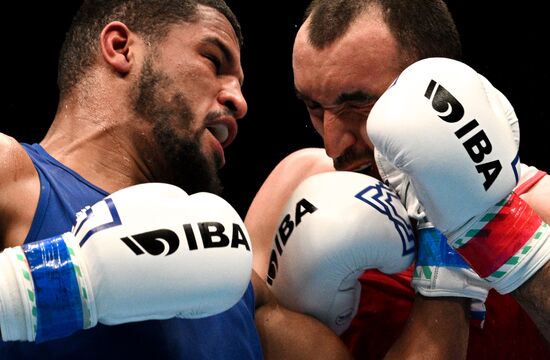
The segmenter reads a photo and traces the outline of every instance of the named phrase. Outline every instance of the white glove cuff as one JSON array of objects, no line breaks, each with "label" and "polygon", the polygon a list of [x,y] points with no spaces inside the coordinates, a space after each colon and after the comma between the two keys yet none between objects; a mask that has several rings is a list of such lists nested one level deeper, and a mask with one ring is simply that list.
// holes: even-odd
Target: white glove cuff
[{"label": "white glove cuff", "polygon": [[0,255],[0,328],[3,341],[35,341],[37,317],[34,286],[29,266],[27,262],[21,247],[6,248]]},{"label": "white glove cuff", "polygon": [[3,341],[14,341],[18,340],[39,342],[66,336],[77,330],[94,326],[97,320],[93,297],[84,264],[79,262],[79,247],[72,234],[67,233],[22,246],[6,249],[0,255],[0,325]]},{"label": "white glove cuff", "polygon": [[426,296],[441,296],[464,297],[476,299],[482,302],[486,300],[490,287],[488,283],[477,275],[447,243],[445,236],[435,228],[431,228],[425,224],[421,223],[418,238],[418,247],[417,260],[412,282],[415,290]]},{"label": "white glove cuff", "polygon": [[[415,289],[421,294],[428,297],[464,297],[474,299],[485,302],[489,290],[481,279],[476,280],[477,275],[471,270],[462,268],[454,267],[449,268],[440,266],[430,266],[428,271],[431,271],[430,278],[421,275],[413,277],[413,284]],[[427,271],[426,267],[416,267],[416,274]]]},{"label": "white glove cuff", "polygon": [[526,244],[507,262],[494,273],[485,279],[489,281],[496,291],[502,294],[506,294],[512,292],[520,286],[532,276],[543,266],[550,260],[550,226],[544,223],[542,223],[538,230]]}]

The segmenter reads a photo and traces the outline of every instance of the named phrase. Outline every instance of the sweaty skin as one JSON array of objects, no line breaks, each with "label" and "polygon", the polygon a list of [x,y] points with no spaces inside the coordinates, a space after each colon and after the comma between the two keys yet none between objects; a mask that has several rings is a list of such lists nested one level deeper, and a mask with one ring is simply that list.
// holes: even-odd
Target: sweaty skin
[{"label": "sweaty skin", "polygon": [[[399,45],[385,21],[385,17],[380,5],[371,4],[352,22],[342,36],[320,48],[315,47],[309,37],[311,17],[307,18],[300,28],[296,37],[293,50],[293,64],[295,88],[298,96],[306,105],[313,126],[323,139],[326,153],[332,160],[335,170],[360,170],[374,163],[372,144],[367,133],[365,124],[374,103],[406,66],[419,59],[413,50],[409,52]],[[550,276],[548,263],[523,287],[513,293],[519,302],[529,313],[547,340],[550,338],[550,296],[543,296]],[[546,179],[535,189],[531,190],[528,201],[539,215],[547,222],[550,203],[543,200],[548,198],[548,190],[540,190],[548,185]],[[429,50],[434,56],[438,56],[437,50]],[[547,204],[535,204],[542,201]]]},{"label": "sweaty skin", "polygon": [[[406,323],[400,336],[387,353],[388,359],[419,358],[445,358],[452,354],[452,358],[466,358],[470,328],[469,311],[469,300],[464,298],[428,298],[417,294],[410,311],[411,315]],[[295,187],[307,177],[324,172],[335,171],[332,161],[321,148],[309,148],[296,151],[286,157],[277,165],[264,182],[253,201],[245,218],[245,224],[251,236],[254,254],[253,267],[260,277],[266,278],[270,255],[273,244],[273,236],[276,232],[283,215],[282,210]],[[549,323],[540,315],[539,306],[546,306],[545,302],[533,304],[525,301],[522,296],[528,298],[536,294],[542,294],[543,290],[533,285],[533,280],[529,280],[519,289],[513,295],[541,329]],[[550,177],[548,175],[522,196],[546,222],[550,219],[548,215],[548,205],[542,200],[550,196]],[[489,300],[499,314],[504,310],[492,294]],[[540,276],[543,283],[548,269],[548,264],[533,279]],[[432,338],[434,333],[438,333],[437,339]]]},{"label": "sweaty skin", "polygon": [[[237,132],[236,121],[247,113],[247,105],[241,90],[243,79],[237,36],[228,20],[219,11],[199,4],[196,22],[172,24],[159,43],[151,44],[117,20],[106,25],[98,36],[99,48],[96,59],[76,85],[62,96],[53,122],[41,144],[49,154],[91,183],[110,193],[131,185],[148,182],[165,182],[177,185],[190,192],[201,190],[202,180],[211,178],[224,163],[224,148],[232,142]],[[281,307],[262,280],[253,271],[252,278],[256,302],[256,322],[266,359],[302,359],[306,358],[351,359],[350,354],[338,337],[317,320]],[[37,206],[40,192],[40,181],[33,164],[20,144],[9,136],[0,133],[0,239],[2,248],[21,245],[29,232]],[[182,174],[182,167],[194,160],[194,166]],[[183,157],[173,156],[171,149],[180,149]],[[188,145],[182,151],[180,144]],[[193,154],[185,153],[192,148]]]}]

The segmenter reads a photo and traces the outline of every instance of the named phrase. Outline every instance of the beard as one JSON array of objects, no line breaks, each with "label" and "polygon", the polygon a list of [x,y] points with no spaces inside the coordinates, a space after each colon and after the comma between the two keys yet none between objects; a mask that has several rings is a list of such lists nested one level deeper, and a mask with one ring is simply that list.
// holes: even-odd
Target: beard
[{"label": "beard", "polygon": [[372,159],[374,159],[374,155],[373,152],[369,152],[366,156],[365,153],[361,152],[351,149],[349,149],[344,153],[340,156],[334,159],[333,162],[334,168],[337,170],[342,170],[346,168],[351,164],[363,159],[367,156]]},{"label": "beard", "polygon": [[[152,125],[152,132],[153,138],[160,152],[160,158],[164,163],[164,176],[157,181],[165,182],[178,186],[190,194],[203,191],[217,194],[221,194],[223,188],[218,173],[219,165],[221,161],[218,157],[210,158],[203,153],[200,140],[201,134],[206,131],[203,127],[193,130],[195,118],[185,94],[180,92],[166,100],[162,98],[171,83],[170,77],[159,70],[154,69],[152,57],[148,56],[145,62],[141,73],[133,106],[135,112]],[[207,115],[207,119],[218,115],[213,113]]]}]

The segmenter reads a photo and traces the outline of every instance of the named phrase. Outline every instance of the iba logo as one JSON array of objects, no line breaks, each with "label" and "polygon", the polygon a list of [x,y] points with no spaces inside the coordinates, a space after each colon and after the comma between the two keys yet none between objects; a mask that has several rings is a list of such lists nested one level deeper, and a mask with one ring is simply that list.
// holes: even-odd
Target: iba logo
[{"label": "iba logo", "polygon": [[[387,221],[393,223],[397,236],[401,239],[402,245],[402,257],[407,256],[415,251],[415,241],[412,228],[407,220],[400,216],[394,205],[400,201],[396,194],[379,181],[376,185],[369,185],[353,196],[386,217]],[[292,233],[305,221],[312,217],[318,209],[313,203],[302,197],[295,205],[295,209],[294,213],[287,213],[283,218],[274,239],[274,246],[271,251],[267,276],[266,280],[269,285],[273,285],[276,278],[279,267],[279,259],[283,256],[285,247],[287,243],[293,241],[291,238]]]},{"label": "iba logo", "polygon": [[[236,223],[232,223],[230,231],[220,222],[206,221],[207,222],[187,223],[182,225],[188,250],[191,251],[201,249],[228,247],[237,248],[242,245],[250,252],[250,244],[241,226]],[[74,235],[80,239],[79,243],[81,247],[96,233],[123,225],[121,218],[115,204],[112,199],[107,198],[98,204],[105,205],[95,209],[99,213],[94,213],[94,207],[87,207],[77,214],[77,222],[73,229]],[[138,255],[148,254],[155,256],[163,255],[168,256],[177,251],[181,242],[180,236],[174,231],[169,229],[156,229],[156,230],[139,233],[121,238],[131,251]]]},{"label": "iba logo", "polygon": [[285,246],[295,228],[302,222],[302,218],[308,214],[312,214],[319,209],[306,199],[303,198],[295,204],[294,221],[291,214],[286,214],[280,224],[274,240],[274,244],[275,248],[273,248],[270,257],[270,262],[268,270],[267,279],[266,278],[268,284],[272,286],[278,270],[278,257],[282,255]]},{"label": "iba logo", "polygon": [[[159,229],[120,238],[136,255],[142,255],[145,253],[156,256],[161,255],[167,256],[173,254],[178,248],[180,244],[180,239],[177,233],[168,229]],[[198,236],[203,249],[227,247],[237,248],[242,245],[250,252],[249,242],[239,224],[232,223],[231,238],[227,234],[224,225],[218,222],[201,222],[196,224],[199,230]],[[189,252],[200,248],[192,224],[183,224],[186,240]]]},{"label": "iba logo", "polygon": [[[475,165],[477,172],[483,175],[484,179],[483,185],[486,192],[497,178],[502,169],[502,165],[499,160],[485,161],[485,156],[490,154],[492,150],[492,145],[484,130],[480,128],[478,121],[475,118],[460,127],[454,134],[461,141],[464,148]],[[431,101],[431,105],[434,110],[438,112],[438,117],[448,123],[455,123],[461,120],[465,113],[463,105],[445,88],[432,79],[425,92],[424,96]],[[463,140],[467,135],[471,135],[468,139]]]}]

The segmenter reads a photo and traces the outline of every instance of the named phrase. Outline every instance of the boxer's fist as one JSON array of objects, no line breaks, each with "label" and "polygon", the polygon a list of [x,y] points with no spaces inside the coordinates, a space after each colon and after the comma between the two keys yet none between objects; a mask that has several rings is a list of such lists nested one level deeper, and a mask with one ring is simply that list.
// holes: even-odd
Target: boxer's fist
[{"label": "boxer's fist", "polygon": [[406,212],[393,191],[376,179],[361,174],[341,171],[314,175],[302,182],[291,195],[283,212],[279,229],[275,235],[268,273],[268,283],[280,302],[291,309],[314,316],[339,334],[346,329],[356,312],[361,289],[358,277],[367,269],[375,268],[386,273],[395,273],[406,269],[412,262],[414,255],[414,240]]},{"label": "boxer's fist", "polygon": [[375,159],[379,174],[389,186],[395,190],[406,209],[410,217],[416,220],[417,253],[412,283],[416,291],[427,297],[461,297],[470,298],[470,316],[474,323],[482,327],[485,317],[485,302],[491,285],[477,275],[455,250],[448,245],[446,237],[429,222],[424,209],[417,197],[408,175],[396,168],[383,157],[377,149],[375,149]]},{"label": "boxer's fist", "polygon": [[505,198],[518,182],[519,164],[514,136],[497,92],[476,72],[461,62],[440,58],[432,58],[419,61],[408,67],[374,105],[367,122],[367,134],[374,146],[389,162],[409,176],[419,199],[433,223],[444,233],[456,230],[473,217]]},{"label": "boxer's fist", "polygon": [[[165,319],[174,317],[195,318],[217,314],[230,308],[242,297],[250,281],[252,257],[248,234],[238,214],[227,202],[215,195],[200,193],[189,196],[182,190],[172,185],[153,183],[133,186],[116,192],[94,205],[79,212],[72,233],[7,250],[1,256],[2,276],[11,264],[16,285],[34,292],[34,303],[29,304],[28,297],[24,298],[27,309],[15,311],[21,313],[30,312],[30,318],[23,327],[12,326],[17,320],[10,321],[2,312],[2,336],[4,340],[32,340],[41,341],[68,335],[76,330],[94,326],[98,323],[115,324],[153,319]],[[0,299],[3,304],[10,304],[9,290],[0,286]]]},{"label": "boxer's fist", "polygon": [[419,61],[407,68],[374,105],[367,122],[367,133],[374,146],[391,164],[408,175],[412,186],[429,219],[444,233],[449,242],[479,275],[492,282],[492,286],[502,293],[510,292],[519,286],[547,261],[550,252],[539,239],[547,237],[548,230],[538,217],[513,191],[519,179],[518,134],[514,129],[515,116],[509,102],[487,80],[465,64],[449,59],[433,58]]},{"label": "boxer's fist", "polygon": [[417,235],[417,255],[412,282],[414,289],[421,294],[428,297],[461,297],[470,299],[470,319],[481,328],[486,316],[485,304],[490,288],[490,283],[479,277],[453,248],[448,245],[446,237],[429,223],[419,224]]}]

